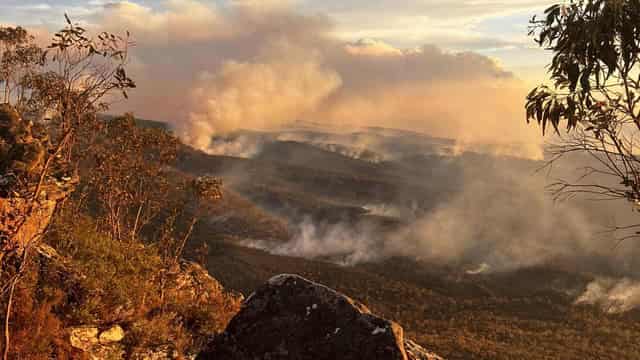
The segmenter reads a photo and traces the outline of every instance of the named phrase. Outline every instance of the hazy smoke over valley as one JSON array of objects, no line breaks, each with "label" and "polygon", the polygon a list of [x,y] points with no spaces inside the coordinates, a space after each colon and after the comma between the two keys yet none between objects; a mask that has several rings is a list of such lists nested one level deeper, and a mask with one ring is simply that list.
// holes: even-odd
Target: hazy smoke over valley
[{"label": "hazy smoke over valley", "polygon": [[275,254],[328,260],[341,265],[354,265],[383,259],[385,255],[381,252],[375,250],[376,244],[376,237],[373,229],[365,224],[357,226],[346,224],[317,224],[310,219],[306,219],[296,226],[296,232],[292,240],[286,243],[278,243],[259,241],[246,241],[244,245],[265,250]]},{"label": "hazy smoke over valley", "polygon": [[[349,221],[334,223],[315,223],[308,219],[296,225],[293,240],[286,245],[254,242],[254,246],[278,253],[313,258],[332,258],[337,261],[350,263],[376,260],[396,256],[406,256],[442,265],[477,266],[484,264],[483,271],[498,272],[533,266],[550,264],[573,270],[615,275],[640,276],[640,265],[635,259],[640,253],[640,246],[632,240],[617,245],[616,238],[623,235],[606,231],[615,226],[627,225],[634,221],[635,214],[623,203],[596,202],[579,199],[568,201],[554,201],[546,186],[557,177],[570,179],[577,176],[573,171],[557,169],[550,173],[538,171],[544,163],[507,157],[469,153],[460,154],[435,151],[429,157],[431,162],[410,160],[411,166],[422,167],[415,180],[427,188],[426,194],[409,194],[407,199],[399,199],[386,202],[367,202],[358,205],[371,217],[397,219],[403,222],[391,231],[381,231],[370,225],[372,220],[366,218],[355,225]],[[412,177],[410,169],[398,170],[397,164],[408,160],[386,154],[386,158],[394,160],[371,166],[391,167],[394,175]],[[402,137],[393,137],[392,143],[402,144]]]},{"label": "hazy smoke over valley", "polygon": [[614,260],[617,256],[627,256],[624,250],[615,250],[612,235],[601,233],[616,220],[614,207],[605,210],[584,202],[554,202],[545,190],[547,179],[541,174],[533,174],[534,169],[498,161],[494,163],[465,167],[463,171],[463,185],[448,201],[440,204],[407,228],[392,237],[387,248],[391,253],[405,255],[415,254],[432,262],[451,263],[485,263],[495,270],[501,271],[553,262],[564,263],[571,259],[602,258],[611,259],[611,266],[620,260]]},{"label": "hazy smoke over valley", "polygon": [[[381,126],[424,131],[435,136],[457,139],[468,146],[480,144],[505,144],[504,153],[513,150],[520,156],[540,158],[540,140],[535,131],[524,124],[521,102],[526,90],[523,84],[489,58],[473,53],[448,53],[430,45],[412,49],[399,49],[380,41],[367,39],[347,44],[332,34],[333,27],[331,19],[323,15],[300,14],[285,2],[232,1],[221,4],[188,0],[168,2],[167,10],[157,10],[126,2],[109,5],[87,20],[95,26],[112,30],[127,28],[134,34],[137,44],[131,69],[140,86],[126,107],[136,109],[138,116],[171,122],[184,140],[202,150],[215,152],[219,150],[211,139],[241,129],[273,129],[298,120],[311,121],[339,129],[343,126]],[[507,144],[524,144],[510,149]]]},{"label": "hazy smoke over valley", "polygon": [[610,313],[622,313],[640,306],[640,282],[626,278],[622,279],[602,278],[598,278],[590,283],[584,293],[576,300],[575,304],[581,304],[598,305],[606,311]]},{"label": "hazy smoke over valley", "polygon": [[[375,262],[396,257],[406,257],[431,264],[450,266],[469,276],[500,273],[541,266],[598,276],[583,290],[570,290],[577,303],[597,305],[612,313],[624,312],[640,306],[640,287],[637,280],[640,276],[640,245],[632,239],[617,245],[617,238],[624,235],[606,231],[612,227],[633,223],[636,215],[622,203],[600,202],[581,200],[554,202],[545,187],[555,176],[569,178],[575,174],[560,169],[549,174],[536,171],[543,163],[508,158],[467,153],[459,155],[437,155],[439,164],[447,169],[443,177],[432,176],[423,179],[437,193],[448,193],[438,201],[419,205],[419,198],[413,203],[404,201],[362,204],[362,209],[374,218],[365,218],[359,222],[345,221],[330,223],[308,219],[293,224],[293,238],[285,243],[248,240],[245,245],[266,250],[275,254],[326,260],[345,265]],[[401,224],[389,231],[375,222],[379,218],[400,220]],[[392,162],[382,166],[393,166]]]}]

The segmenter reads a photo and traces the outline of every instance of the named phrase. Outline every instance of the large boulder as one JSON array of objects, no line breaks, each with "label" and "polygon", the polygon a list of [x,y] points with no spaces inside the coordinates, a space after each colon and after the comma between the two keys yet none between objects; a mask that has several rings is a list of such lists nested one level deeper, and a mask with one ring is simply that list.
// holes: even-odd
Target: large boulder
[{"label": "large boulder", "polygon": [[295,275],[279,275],[270,280],[246,300],[241,310],[232,320],[224,333],[213,340],[206,351],[202,352],[197,359],[203,360],[212,359],[247,360],[265,359],[330,360],[401,360],[440,359],[411,342],[411,351],[406,351],[403,330],[398,324],[374,315],[363,305],[329,288]]}]

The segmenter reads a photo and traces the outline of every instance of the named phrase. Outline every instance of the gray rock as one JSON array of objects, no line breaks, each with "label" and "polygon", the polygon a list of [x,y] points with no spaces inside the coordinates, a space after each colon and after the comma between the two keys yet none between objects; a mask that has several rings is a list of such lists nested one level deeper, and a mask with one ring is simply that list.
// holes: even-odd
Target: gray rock
[{"label": "gray rock", "polygon": [[200,354],[197,359],[255,360],[259,359],[336,360],[431,360],[440,358],[421,356],[428,353],[411,341],[411,356],[407,354],[402,328],[394,322],[375,316],[363,305],[333,290],[295,275],[278,275],[261,287],[245,301],[242,309],[232,320],[224,333],[216,338],[209,344],[208,349]]}]

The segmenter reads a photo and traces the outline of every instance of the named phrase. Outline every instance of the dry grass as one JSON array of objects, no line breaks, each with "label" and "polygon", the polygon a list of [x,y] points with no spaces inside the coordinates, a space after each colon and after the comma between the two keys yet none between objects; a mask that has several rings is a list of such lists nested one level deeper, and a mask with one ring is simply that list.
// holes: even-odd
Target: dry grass
[{"label": "dry grass", "polygon": [[[46,262],[34,261],[20,285],[16,294],[12,326],[12,359],[18,359],[77,358],[81,355],[70,347],[66,329],[73,326],[86,325],[108,326],[117,323],[125,329],[126,335],[124,343],[129,350],[169,344],[183,354],[197,352],[211,335],[221,332],[241,305],[239,298],[214,285],[197,289],[182,286],[178,279],[181,273],[170,267],[163,260],[155,246],[142,244],[138,242],[118,242],[95,230],[96,226],[91,217],[61,211],[46,239],[63,256],[69,260],[64,269]],[[70,269],[82,276],[71,279],[66,272]]]}]

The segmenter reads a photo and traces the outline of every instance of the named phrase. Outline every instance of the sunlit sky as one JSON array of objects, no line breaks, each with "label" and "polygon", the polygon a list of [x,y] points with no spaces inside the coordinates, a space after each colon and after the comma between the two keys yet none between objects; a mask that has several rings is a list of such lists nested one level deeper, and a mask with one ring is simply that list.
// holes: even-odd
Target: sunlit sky
[{"label": "sunlit sky", "polygon": [[[527,35],[528,19],[556,1],[549,0],[234,0],[269,5],[294,7],[297,11],[313,14],[326,14],[334,22],[336,35],[348,41],[369,38],[381,40],[399,47],[408,48],[429,44],[434,44],[451,51],[474,51],[493,58],[525,80],[535,81],[543,75],[543,68],[549,59],[544,51],[539,50]],[[67,12],[74,18],[87,18],[114,0],[1,0],[0,5],[0,22],[6,23],[58,27],[63,13]],[[170,1],[175,4],[183,0],[129,0],[161,12]],[[232,0],[202,0],[212,5],[227,6]]]}]

